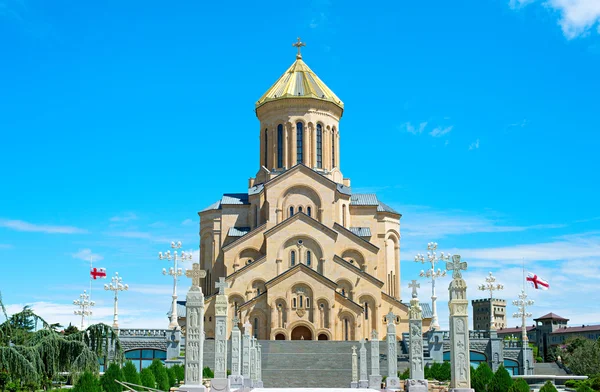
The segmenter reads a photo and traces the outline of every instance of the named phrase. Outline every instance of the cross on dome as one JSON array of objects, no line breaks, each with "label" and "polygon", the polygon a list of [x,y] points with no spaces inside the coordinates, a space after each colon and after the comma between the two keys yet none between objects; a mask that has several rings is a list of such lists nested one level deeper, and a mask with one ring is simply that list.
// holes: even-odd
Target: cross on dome
[{"label": "cross on dome", "polygon": [[463,278],[462,277],[461,270],[467,270],[467,263],[465,262],[461,262],[461,256],[459,255],[453,255],[452,260],[451,262],[447,262],[446,265],[447,270],[449,270],[453,271],[452,275],[453,279]]},{"label": "cross on dome", "polygon": [[297,59],[301,59],[302,58],[301,51],[301,47],[307,46],[306,45],[306,43],[302,42],[301,41],[300,37],[298,37],[297,40],[297,42],[292,44],[292,46],[296,47],[298,50],[298,52],[296,56]]},{"label": "cross on dome", "polygon": [[204,278],[206,275],[206,271],[200,269],[200,264],[198,263],[193,263],[192,268],[191,270],[186,270],[185,274],[186,276],[187,277],[192,279],[192,286],[200,286],[200,279]]}]

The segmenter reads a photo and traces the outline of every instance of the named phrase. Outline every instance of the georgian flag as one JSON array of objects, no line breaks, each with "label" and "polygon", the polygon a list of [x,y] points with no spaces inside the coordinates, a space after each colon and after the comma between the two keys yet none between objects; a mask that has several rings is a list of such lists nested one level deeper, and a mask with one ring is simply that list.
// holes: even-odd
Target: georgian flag
[{"label": "georgian flag", "polygon": [[536,289],[547,290],[549,289],[549,283],[541,278],[535,274],[528,272],[526,280],[528,282]]},{"label": "georgian flag", "polygon": [[99,268],[93,267],[95,268],[91,268],[90,273],[91,278],[92,278],[95,280],[99,278],[101,278],[105,279],[107,275],[106,276],[106,272],[105,268]]}]

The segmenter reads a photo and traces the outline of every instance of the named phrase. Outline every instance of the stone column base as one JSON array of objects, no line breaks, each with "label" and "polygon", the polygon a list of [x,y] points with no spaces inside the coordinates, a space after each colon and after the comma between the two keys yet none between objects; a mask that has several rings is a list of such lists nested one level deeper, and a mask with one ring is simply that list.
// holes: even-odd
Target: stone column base
[{"label": "stone column base", "polygon": [[244,384],[244,387],[248,387],[251,388],[253,387],[253,383],[252,379],[248,378],[244,378],[243,380]]},{"label": "stone column base", "polygon": [[183,385],[178,388],[178,391],[183,392],[206,392],[207,390],[205,386],[201,385]]},{"label": "stone column base", "polygon": [[358,382],[351,382],[350,387],[351,388],[358,388]]},{"label": "stone column base", "polygon": [[369,388],[369,381],[367,380],[359,380],[358,387],[359,388]]},{"label": "stone column base", "polygon": [[262,388],[264,387],[263,385],[263,381],[261,380],[257,380],[259,381],[255,381],[254,386],[254,388]]},{"label": "stone column base", "polygon": [[230,387],[232,390],[239,389],[243,388],[244,384],[244,379],[242,375],[229,375],[228,378],[230,383]]},{"label": "stone column base", "polygon": [[211,380],[211,392],[230,392],[231,389],[229,379],[216,379],[216,378]]},{"label": "stone column base", "polygon": [[382,377],[381,375],[369,375],[369,388],[372,389],[381,389]]},{"label": "stone column base", "polygon": [[398,377],[387,377],[386,380],[386,390],[400,390],[400,381]]},{"label": "stone column base", "polygon": [[428,390],[428,382],[429,381],[425,380],[408,379],[405,383],[405,389],[406,391],[415,392],[427,392]]}]

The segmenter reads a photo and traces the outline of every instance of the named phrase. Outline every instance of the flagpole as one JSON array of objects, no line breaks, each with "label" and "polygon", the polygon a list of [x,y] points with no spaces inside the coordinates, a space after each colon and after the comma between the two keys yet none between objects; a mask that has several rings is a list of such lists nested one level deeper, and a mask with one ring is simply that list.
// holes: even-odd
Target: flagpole
[{"label": "flagpole", "polygon": [[[89,292],[90,302],[92,298],[92,277],[91,273],[93,266],[93,255],[91,255],[90,258],[90,270],[89,272],[90,282]],[[91,325],[91,317],[92,319],[91,313],[88,317],[88,325]]]}]

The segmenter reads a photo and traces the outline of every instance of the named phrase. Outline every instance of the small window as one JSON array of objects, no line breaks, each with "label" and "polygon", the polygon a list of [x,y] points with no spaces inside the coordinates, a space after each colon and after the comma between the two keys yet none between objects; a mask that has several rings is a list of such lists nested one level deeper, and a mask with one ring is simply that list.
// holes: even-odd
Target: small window
[{"label": "small window", "polygon": [[291,266],[294,266],[296,262],[296,253],[295,251],[291,251]]},{"label": "small window", "polygon": [[295,298],[294,297],[292,302],[293,304],[293,308],[296,308],[297,306],[297,299]]},{"label": "small window", "polygon": [[307,309],[310,308],[310,299],[308,298],[306,298],[306,307]]},{"label": "small window", "polygon": [[299,122],[296,124],[297,132],[297,163],[304,163],[303,156],[303,123]]},{"label": "small window", "polygon": [[291,206],[289,208],[289,215],[290,217],[294,215],[294,208],[295,207]]},{"label": "small window", "polygon": [[301,294],[299,297],[299,304],[302,309],[303,306],[303,297]]},{"label": "small window", "polygon": [[303,207],[301,206],[298,207],[298,212],[301,213],[303,212]]},{"label": "small window", "polygon": [[209,316],[209,322],[212,322],[212,318],[213,317]]},{"label": "small window", "polygon": [[310,218],[312,215],[311,207],[309,205],[307,208],[307,214]]},{"label": "small window", "polygon": [[279,124],[277,128],[278,137],[277,138],[277,167],[282,169],[283,165],[283,125]]},{"label": "small window", "polygon": [[311,266],[311,251],[307,251],[306,256],[306,264],[307,266]]},{"label": "small window", "polygon": [[258,318],[254,318],[254,337],[257,338],[258,338]]},{"label": "small window", "polygon": [[365,320],[368,320],[369,318],[369,309],[368,304],[369,303],[365,302]]},{"label": "small window", "polygon": [[317,160],[317,168],[321,169],[322,167],[322,128],[321,124],[317,124],[316,144]]}]

